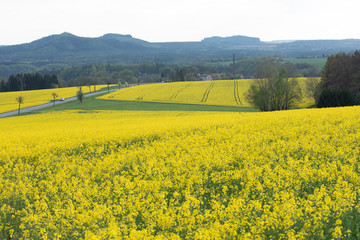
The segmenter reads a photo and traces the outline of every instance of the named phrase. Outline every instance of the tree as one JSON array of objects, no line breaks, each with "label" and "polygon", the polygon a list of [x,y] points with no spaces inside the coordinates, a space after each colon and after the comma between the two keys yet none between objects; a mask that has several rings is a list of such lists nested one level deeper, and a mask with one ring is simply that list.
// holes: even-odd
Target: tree
[{"label": "tree", "polygon": [[21,96],[20,96],[17,98],[16,99],[19,104],[18,111],[18,115],[20,115],[20,105],[24,103],[24,98]]},{"label": "tree", "polygon": [[289,109],[289,108],[295,104],[295,102],[303,100],[302,99],[302,90],[300,86],[298,81],[294,78],[290,79],[287,79],[287,87],[285,106],[285,110]]},{"label": "tree", "polygon": [[106,81],[107,87],[108,92],[110,92],[110,86],[111,82],[108,78]]},{"label": "tree", "polygon": [[360,52],[356,51],[355,53],[351,54],[340,53],[329,57],[323,69],[322,74],[321,80],[319,84],[319,91],[316,102],[318,107],[325,107],[348,106],[360,103]]},{"label": "tree", "polygon": [[290,108],[296,100],[301,100],[301,89],[296,79],[289,80],[285,68],[283,68],[278,72],[275,64],[269,61],[267,61],[258,65],[257,69],[255,82],[251,85],[248,91],[245,95],[246,100],[254,106],[258,108],[263,111],[286,110]]},{"label": "tree", "polygon": [[195,72],[189,72],[185,74],[185,81],[194,81],[198,80],[198,78]]},{"label": "tree", "polygon": [[339,88],[343,89],[344,88],[349,88],[351,83],[351,75],[352,69],[351,58],[350,56],[345,54],[346,53],[338,53],[340,54],[330,56],[327,61],[323,69],[322,78],[322,84],[324,88],[336,89]]},{"label": "tree", "polygon": [[33,90],[37,89],[54,88],[59,86],[59,82],[56,75],[45,75],[44,78],[41,74],[37,73],[35,74],[29,73],[24,73],[26,74],[21,74],[11,75],[6,83],[2,85],[1,90],[4,91],[16,91]]},{"label": "tree", "polygon": [[256,76],[255,83],[251,85],[249,90],[245,95],[246,100],[253,105],[258,108],[262,111],[267,111],[271,110],[270,101],[272,93],[272,85],[277,74],[278,74],[275,65],[271,62],[267,61],[267,62],[259,64],[256,68]]},{"label": "tree", "polygon": [[4,78],[0,77],[0,92],[2,92],[6,91],[6,82]]},{"label": "tree", "polygon": [[354,100],[349,90],[345,89],[346,90],[334,89],[324,89],[319,96],[317,100],[317,107],[333,107],[346,106],[350,106],[354,104]]},{"label": "tree", "polygon": [[77,90],[77,99],[82,103],[84,96],[84,95],[81,88],[80,88],[78,92]]},{"label": "tree", "polygon": [[180,69],[176,70],[176,81],[185,81],[185,74],[184,69]]},{"label": "tree", "polygon": [[53,106],[55,106],[55,103],[56,99],[58,96],[56,92],[54,92],[52,93],[53,99]]},{"label": "tree", "polygon": [[320,78],[310,77],[308,78],[306,78],[305,83],[306,92],[306,96],[310,98],[313,98],[316,103],[318,97],[319,91]]}]

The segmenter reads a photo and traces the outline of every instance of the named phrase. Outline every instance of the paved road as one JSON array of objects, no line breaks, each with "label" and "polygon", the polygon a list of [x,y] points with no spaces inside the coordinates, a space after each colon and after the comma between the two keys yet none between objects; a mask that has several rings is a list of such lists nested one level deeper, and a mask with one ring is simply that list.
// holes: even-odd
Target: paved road
[{"label": "paved road", "polygon": [[[49,103],[44,104],[26,108],[22,109],[21,108],[21,113],[25,113],[30,112],[41,109],[53,106],[53,102],[49,102]],[[18,114],[18,110],[14,111],[4,113],[0,113],[0,118],[8,117],[11,116],[16,115]],[[57,101],[55,105],[62,104],[72,101],[77,100],[77,97],[70,97],[72,98],[68,98],[63,101]],[[107,90],[105,91],[101,91],[85,94],[84,97],[88,97],[105,93],[109,92]],[[113,89],[109,91],[116,91],[119,89]]]}]

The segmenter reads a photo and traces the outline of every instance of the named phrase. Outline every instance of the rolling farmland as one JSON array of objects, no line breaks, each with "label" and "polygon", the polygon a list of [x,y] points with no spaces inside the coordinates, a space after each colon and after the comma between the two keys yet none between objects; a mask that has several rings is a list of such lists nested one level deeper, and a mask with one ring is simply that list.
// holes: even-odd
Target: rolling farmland
[{"label": "rolling farmland", "polygon": [[[147,85],[137,86],[126,89],[107,95],[98,98],[112,100],[135,101],[162,102],[175,103],[198,104],[230,106],[252,107],[249,103],[245,101],[244,94],[249,89],[252,79],[242,79],[238,80],[222,80],[214,81],[192,82],[183,82],[167,83]],[[296,103],[296,107],[308,107],[314,105],[314,101],[304,96],[303,101]],[[301,87],[305,90],[304,78],[300,78],[299,81]]]},{"label": "rolling farmland", "polygon": [[20,239],[107,239],[113,238],[136,239],[176,239],[233,238],[248,239],[261,238],[288,239],[357,238],[359,234],[359,187],[360,179],[358,171],[360,142],[359,106],[328,109],[312,109],[262,113],[183,112],[171,111],[93,111],[71,110],[0,119],[0,209],[0,237]]},{"label": "rolling farmland", "polygon": [[[0,119],[0,239],[358,239],[360,235],[360,191],[359,157],[360,147],[360,106],[322,109],[300,109],[289,111],[265,112],[186,111],[166,110],[165,106],[184,107],[180,104],[166,103],[165,99],[182,99],[188,103],[206,103],[220,99],[221,87],[230,91],[222,103],[236,106],[244,103],[240,93],[241,84],[233,80],[225,82],[212,82],[168,84],[159,84],[130,88],[107,94],[100,99],[93,97],[82,103],[75,102],[59,106],[33,114]],[[129,105],[144,104],[149,107],[143,109],[136,106],[130,111],[119,108],[120,93],[130,95],[133,90],[132,98],[144,97],[135,102],[124,102]],[[152,95],[157,90],[157,98],[161,103],[145,103]],[[190,92],[196,93],[194,99],[190,98]]]}]

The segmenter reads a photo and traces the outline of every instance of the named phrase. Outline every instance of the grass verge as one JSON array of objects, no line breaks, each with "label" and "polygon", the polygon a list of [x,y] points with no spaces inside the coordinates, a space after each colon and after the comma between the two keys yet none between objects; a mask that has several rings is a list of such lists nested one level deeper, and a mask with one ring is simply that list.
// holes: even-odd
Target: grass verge
[{"label": "grass verge", "polygon": [[194,104],[188,104],[166,103],[153,102],[131,101],[106,100],[102,99],[97,99],[98,96],[89,97],[84,99],[82,103],[75,101],[39,110],[39,112],[74,110],[92,111],[97,110],[113,110],[140,111],[213,111],[236,112],[254,112],[259,111],[258,109],[249,107],[225,106],[206,105]]}]

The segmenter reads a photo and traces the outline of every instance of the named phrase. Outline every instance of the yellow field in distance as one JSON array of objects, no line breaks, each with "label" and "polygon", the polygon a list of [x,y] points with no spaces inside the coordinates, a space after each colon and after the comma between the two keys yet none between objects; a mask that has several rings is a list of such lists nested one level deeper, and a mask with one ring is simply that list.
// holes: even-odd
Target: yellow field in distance
[{"label": "yellow field in distance", "polygon": [[[115,100],[134,101],[163,102],[174,103],[197,104],[232,106],[252,107],[249,103],[244,100],[244,93],[247,92],[251,84],[255,80],[251,79],[240,79],[238,80],[227,80],[205,81],[183,82],[179,82],[155,84],[137,86],[125,89],[99,97],[101,99]],[[314,100],[305,97],[305,86],[304,82],[305,78],[298,78],[300,86],[302,87],[303,99],[301,102],[297,102],[295,107],[308,107],[314,105]]]},{"label": "yellow field in distance", "polygon": [[[9,92],[0,92],[0,113],[2,113],[17,110],[18,108],[18,103],[16,99],[20,96],[24,97],[24,102],[20,107],[23,108],[30,107],[47,103],[53,101],[52,93],[56,92],[55,93],[59,96],[55,99],[74,97],[79,89],[78,87],[69,87],[65,88],[46,89],[38,90],[23,91]],[[89,87],[85,86],[81,88],[84,94],[89,93],[90,91]],[[97,85],[96,88],[97,91],[103,88],[107,87],[107,85]],[[91,91],[93,91],[95,87],[91,86]]]}]

